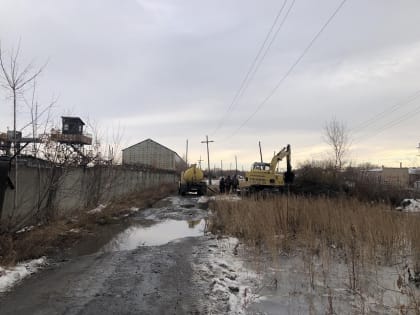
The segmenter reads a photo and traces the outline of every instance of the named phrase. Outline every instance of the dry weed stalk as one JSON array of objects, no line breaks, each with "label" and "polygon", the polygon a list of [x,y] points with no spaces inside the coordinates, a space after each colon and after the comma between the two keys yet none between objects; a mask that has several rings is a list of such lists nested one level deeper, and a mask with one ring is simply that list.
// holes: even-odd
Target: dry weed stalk
[{"label": "dry weed stalk", "polygon": [[317,251],[316,244],[323,243],[327,246],[332,246],[343,249],[347,247],[353,248],[354,255],[362,255],[367,259],[375,259],[378,253],[390,262],[395,259],[395,253],[401,253],[409,251],[419,256],[420,242],[420,233],[418,228],[420,221],[420,217],[402,213],[389,211],[385,205],[363,203],[353,199],[331,199],[320,197],[279,196],[274,198],[242,200],[234,203],[222,200],[216,201],[213,207],[215,214],[208,228],[213,232],[220,231],[243,239],[255,245],[263,245],[267,248],[276,250],[286,248],[290,242],[297,243],[304,245],[312,244],[313,250]]}]

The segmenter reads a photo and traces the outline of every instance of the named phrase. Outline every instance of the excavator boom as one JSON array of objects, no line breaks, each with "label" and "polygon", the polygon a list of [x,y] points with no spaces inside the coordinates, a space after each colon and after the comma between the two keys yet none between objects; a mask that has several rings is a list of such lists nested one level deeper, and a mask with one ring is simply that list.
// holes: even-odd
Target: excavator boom
[{"label": "excavator boom", "polygon": [[[243,189],[249,191],[272,190],[281,190],[284,186],[292,183],[294,179],[294,175],[292,171],[291,162],[291,152],[290,145],[288,145],[281,149],[278,153],[273,156],[270,163],[259,162],[255,162],[250,172],[247,172],[245,176],[245,182],[241,185]],[[285,173],[281,173],[277,172],[276,169],[279,162],[285,158],[286,157],[287,168]]]}]

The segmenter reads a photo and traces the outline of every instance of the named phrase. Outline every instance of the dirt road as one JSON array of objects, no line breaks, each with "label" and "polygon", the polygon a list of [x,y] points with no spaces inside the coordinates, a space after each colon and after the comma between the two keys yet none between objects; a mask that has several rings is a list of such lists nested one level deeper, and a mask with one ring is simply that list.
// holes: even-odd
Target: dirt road
[{"label": "dirt road", "polygon": [[151,208],[140,212],[130,220],[130,225],[105,245],[86,255],[71,255],[60,261],[50,261],[46,269],[33,275],[9,292],[0,297],[0,314],[212,314],[241,313],[251,297],[245,283],[252,281],[248,274],[245,278],[240,262],[235,262],[234,252],[235,241],[228,239],[217,239],[210,235],[204,235],[206,212],[202,207],[197,198],[186,198],[170,197]]}]

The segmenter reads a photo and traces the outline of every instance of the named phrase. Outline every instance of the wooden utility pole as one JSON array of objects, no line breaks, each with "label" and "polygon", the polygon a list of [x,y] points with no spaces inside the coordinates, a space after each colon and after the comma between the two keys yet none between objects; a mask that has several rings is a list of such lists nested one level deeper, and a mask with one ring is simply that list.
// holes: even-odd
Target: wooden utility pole
[{"label": "wooden utility pole", "polygon": [[235,175],[237,175],[238,171],[237,158],[236,154],[235,156]]},{"label": "wooden utility pole", "polygon": [[259,140],[259,144],[260,156],[261,163],[263,163],[263,160],[261,147],[261,143]]},{"label": "wooden utility pole", "polygon": [[186,165],[188,168],[188,138],[186,141],[186,152],[185,159]]},{"label": "wooden utility pole", "polygon": [[211,178],[211,169],[209,155],[209,142],[215,142],[212,140],[208,140],[208,136],[206,134],[206,139],[205,141],[201,141],[201,143],[206,143],[207,147],[208,164],[208,169],[209,185],[213,184],[212,183]]},{"label": "wooden utility pole", "polygon": [[200,170],[201,168],[201,163],[203,160],[202,161],[201,156],[200,154],[200,159],[198,160],[199,166]]}]

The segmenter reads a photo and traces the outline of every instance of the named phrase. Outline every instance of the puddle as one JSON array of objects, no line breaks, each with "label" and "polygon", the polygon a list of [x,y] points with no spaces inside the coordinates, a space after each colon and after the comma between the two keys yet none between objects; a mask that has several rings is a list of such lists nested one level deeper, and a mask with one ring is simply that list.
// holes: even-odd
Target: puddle
[{"label": "puddle", "polygon": [[201,236],[204,234],[205,226],[205,219],[190,221],[170,220],[163,221],[150,226],[140,225],[131,226],[117,236],[101,249],[106,252],[115,251],[132,250],[140,246],[154,246],[163,245],[167,243],[180,238]]}]

